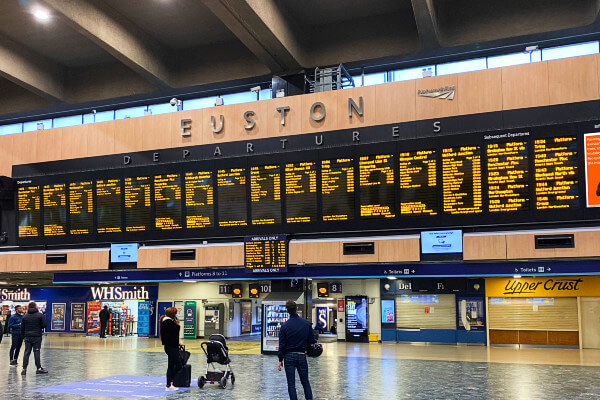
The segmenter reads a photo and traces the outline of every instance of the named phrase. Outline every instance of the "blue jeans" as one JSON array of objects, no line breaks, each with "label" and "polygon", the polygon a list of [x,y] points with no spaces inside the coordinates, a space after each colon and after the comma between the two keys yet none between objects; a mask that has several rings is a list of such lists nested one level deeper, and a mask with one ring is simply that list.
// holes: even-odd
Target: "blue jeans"
[{"label": "blue jeans", "polygon": [[9,353],[10,355],[10,361],[16,360],[18,358],[23,341],[23,338],[20,333],[13,333],[11,334],[12,338],[11,345]]},{"label": "blue jeans", "polygon": [[295,371],[298,370],[299,378],[304,390],[305,400],[313,400],[312,392],[308,377],[308,366],[306,358],[306,355],[295,353],[289,353],[285,355],[284,361],[284,365],[288,386],[288,391],[290,400],[297,400],[297,396],[295,384]]}]

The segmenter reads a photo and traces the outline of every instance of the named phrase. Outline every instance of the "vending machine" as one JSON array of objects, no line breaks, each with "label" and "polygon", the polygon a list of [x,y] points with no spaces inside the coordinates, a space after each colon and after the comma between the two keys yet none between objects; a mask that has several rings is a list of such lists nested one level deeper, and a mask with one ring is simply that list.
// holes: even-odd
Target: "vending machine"
[{"label": "vending machine", "polygon": [[[283,324],[290,318],[285,306],[286,301],[263,301],[262,316],[261,343],[261,354],[276,354],[279,346],[279,332]],[[302,315],[299,303],[298,315]]]}]

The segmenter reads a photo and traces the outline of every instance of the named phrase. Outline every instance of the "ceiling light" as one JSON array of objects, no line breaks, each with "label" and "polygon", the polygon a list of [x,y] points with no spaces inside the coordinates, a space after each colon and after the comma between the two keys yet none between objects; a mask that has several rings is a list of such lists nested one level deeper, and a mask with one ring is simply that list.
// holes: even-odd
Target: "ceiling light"
[{"label": "ceiling light", "polygon": [[39,20],[41,21],[45,21],[49,19],[51,17],[50,16],[49,12],[43,9],[39,8],[38,8],[33,11],[33,13],[34,17]]},{"label": "ceiling light", "polygon": [[2,281],[0,281],[0,285],[8,285],[8,282]]},{"label": "ceiling light", "polygon": [[198,281],[192,280],[184,280],[181,282],[188,283],[195,283]]},{"label": "ceiling light", "polygon": [[390,276],[386,278],[389,280],[397,280],[397,277],[393,276]]},{"label": "ceiling light", "polygon": [[523,276],[519,275],[513,275],[513,278],[515,279],[519,279]]}]

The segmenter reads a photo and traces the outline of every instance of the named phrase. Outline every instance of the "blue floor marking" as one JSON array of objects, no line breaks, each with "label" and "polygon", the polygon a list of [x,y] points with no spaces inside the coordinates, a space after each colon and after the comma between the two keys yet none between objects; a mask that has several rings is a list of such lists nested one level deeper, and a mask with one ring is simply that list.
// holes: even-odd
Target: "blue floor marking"
[{"label": "blue floor marking", "polygon": [[[191,388],[180,388],[176,391],[165,391],[165,377],[118,375],[109,377],[70,383],[54,386],[45,387],[32,390],[30,392],[68,394],[94,396],[121,397],[140,399],[150,399],[186,391]],[[192,379],[192,387],[198,386]]]}]

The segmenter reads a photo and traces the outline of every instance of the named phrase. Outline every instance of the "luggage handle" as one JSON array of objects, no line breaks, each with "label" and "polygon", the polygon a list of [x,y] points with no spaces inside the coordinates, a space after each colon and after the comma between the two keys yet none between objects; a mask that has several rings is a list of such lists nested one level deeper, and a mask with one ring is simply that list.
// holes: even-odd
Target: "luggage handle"
[{"label": "luggage handle", "polygon": [[185,351],[186,348],[185,345],[179,345],[179,350]]}]

